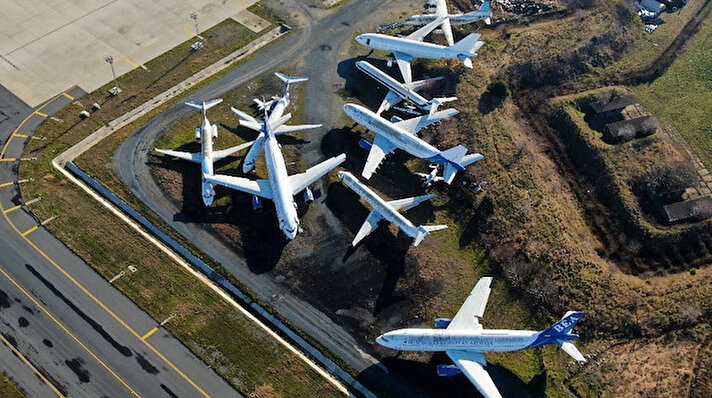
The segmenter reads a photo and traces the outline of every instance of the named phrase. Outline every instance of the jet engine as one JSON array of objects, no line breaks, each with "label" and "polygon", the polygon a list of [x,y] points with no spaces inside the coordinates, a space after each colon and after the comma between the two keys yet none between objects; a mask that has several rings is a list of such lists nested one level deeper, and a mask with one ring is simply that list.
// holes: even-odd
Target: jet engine
[{"label": "jet engine", "polygon": [[253,195],[251,203],[252,203],[252,208],[254,212],[261,213],[263,210],[263,206],[261,200],[258,196]]},{"label": "jet engine", "polygon": [[314,196],[312,191],[308,186],[303,192],[303,198],[305,203],[308,204],[313,202],[314,200]]},{"label": "jet engine", "polygon": [[434,322],[435,324],[435,328],[438,329],[446,329],[449,325],[451,323],[451,319],[449,318],[436,318]]},{"label": "jet engine", "polygon": [[368,140],[361,138],[359,141],[359,146],[366,150],[370,150],[372,146],[371,142],[368,141]]},{"label": "jet engine", "polygon": [[218,136],[218,132],[217,125],[213,124],[212,126],[211,124],[212,136],[213,138],[217,138]]},{"label": "jet engine", "polygon": [[389,68],[393,66],[394,59],[389,58],[387,61],[387,67],[389,67]]},{"label": "jet engine", "polygon": [[195,132],[195,139],[199,141],[200,141],[201,137],[201,129],[200,127],[196,127]]},{"label": "jet engine", "polygon": [[438,376],[443,377],[452,377],[456,376],[462,372],[460,370],[456,365],[452,364],[448,365],[441,364],[437,366],[437,372]]}]

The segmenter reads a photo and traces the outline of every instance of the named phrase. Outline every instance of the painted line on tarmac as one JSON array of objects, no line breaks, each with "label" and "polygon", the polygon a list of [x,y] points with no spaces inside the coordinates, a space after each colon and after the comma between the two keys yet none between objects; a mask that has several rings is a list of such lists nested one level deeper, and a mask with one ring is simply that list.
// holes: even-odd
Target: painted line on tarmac
[{"label": "painted line on tarmac", "polygon": [[141,340],[145,341],[147,339],[152,335],[158,330],[158,327],[155,327],[141,337]]},{"label": "painted line on tarmac", "polygon": [[63,398],[65,397],[54,384],[49,381],[46,376],[39,371],[27,358],[0,333],[0,340],[13,351],[14,354],[18,357],[44,382],[56,393],[58,397]]}]

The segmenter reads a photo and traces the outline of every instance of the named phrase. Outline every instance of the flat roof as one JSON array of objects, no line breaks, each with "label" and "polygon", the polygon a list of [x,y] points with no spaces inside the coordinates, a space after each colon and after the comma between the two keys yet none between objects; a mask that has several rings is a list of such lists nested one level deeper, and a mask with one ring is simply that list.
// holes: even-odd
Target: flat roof
[{"label": "flat roof", "polygon": [[708,196],[690,200],[670,204],[663,207],[669,222],[676,222],[683,221],[695,218],[703,219],[712,216],[712,199]]},{"label": "flat roof", "polygon": [[615,110],[624,108],[629,105],[636,104],[638,103],[637,99],[631,95],[626,94],[619,96],[615,97],[608,101],[596,101],[591,104],[592,109],[597,113],[601,113]]}]

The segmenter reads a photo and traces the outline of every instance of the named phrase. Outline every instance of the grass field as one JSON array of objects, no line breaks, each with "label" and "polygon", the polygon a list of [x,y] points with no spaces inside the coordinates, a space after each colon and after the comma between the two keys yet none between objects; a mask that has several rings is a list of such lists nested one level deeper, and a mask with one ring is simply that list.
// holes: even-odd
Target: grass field
[{"label": "grass field", "polygon": [[[150,72],[138,68],[118,80],[123,92],[117,98],[106,98],[105,87],[81,99],[82,103],[101,102],[102,109],[83,122],[76,119],[76,108],[72,104],[55,115],[64,123],[48,121],[38,129],[37,134],[46,137],[46,141],[31,141],[26,150],[38,157],[38,161],[22,165],[21,174],[25,178],[33,175],[35,182],[22,188],[26,197],[43,196],[43,204],[32,209],[39,218],[49,214],[60,215],[56,221],[47,225],[49,229],[107,279],[133,264],[139,271],[117,281],[115,285],[155,319],[163,319],[174,312],[179,316],[165,327],[243,394],[254,396],[339,396],[338,391],[304,363],[141,237],[122,222],[115,218],[82,191],[61,178],[52,168],[50,162],[53,157],[95,129],[254,39],[258,36],[230,19],[203,33],[207,47],[199,53],[190,53],[188,41],[146,65]],[[87,218],[88,213],[97,216]],[[260,12],[263,17],[270,13]]]},{"label": "grass field", "polygon": [[712,19],[708,18],[702,24],[700,30],[690,41],[685,52],[680,55],[666,72],[652,83],[640,85],[632,88],[633,93],[652,113],[669,120],[684,137],[708,169],[712,169],[712,100]]},{"label": "grass field", "polygon": [[25,396],[18,388],[4,373],[0,372],[0,397],[7,398],[24,398]]}]

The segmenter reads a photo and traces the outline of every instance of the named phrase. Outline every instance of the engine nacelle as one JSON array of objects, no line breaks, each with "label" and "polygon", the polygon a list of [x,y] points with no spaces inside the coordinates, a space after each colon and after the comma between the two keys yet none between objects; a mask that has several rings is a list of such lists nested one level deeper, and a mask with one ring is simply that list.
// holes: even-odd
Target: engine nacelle
[{"label": "engine nacelle", "polygon": [[393,66],[393,64],[394,60],[390,58],[387,61],[387,67],[389,67],[389,68]]},{"label": "engine nacelle", "polygon": [[251,203],[252,203],[252,208],[254,212],[261,213],[263,210],[263,205],[261,199],[257,196],[253,195]]},{"label": "engine nacelle", "polygon": [[435,328],[438,329],[446,329],[449,325],[451,323],[451,319],[449,318],[437,318],[434,320]]},{"label": "engine nacelle", "polygon": [[444,365],[442,364],[437,366],[437,372],[438,376],[443,377],[453,377],[458,375],[462,372],[461,371],[457,366],[452,364],[448,365]]},{"label": "engine nacelle", "polygon": [[212,136],[213,138],[217,138],[218,136],[218,132],[217,125],[213,124],[212,126],[211,124]]},{"label": "engine nacelle", "polygon": [[359,141],[359,146],[366,150],[370,150],[372,146],[371,142],[368,141],[368,140],[361,138]]},{"label": "engine nacelle", "polygon": [[303,198],[305,203],[308,204],[313,202],[314,200],[314,196],[312,191],[308,186],[303,192]]},{"label": "engine nacelle", "polygon": [[195,132],[195,139],[199,141],[201,140],[201,129],[200,127],[196,127]]},{"label": "engine nacelle", "polygon": [[403,119],[399,117],[394,115],[395,116],[392,116],[390,120],[392,124],[393,123],[397,123],[403,121]]}]

